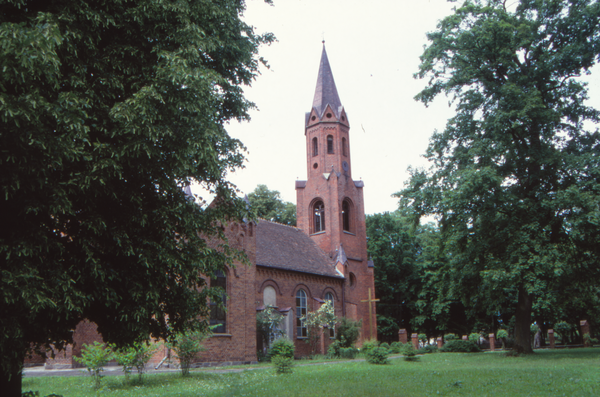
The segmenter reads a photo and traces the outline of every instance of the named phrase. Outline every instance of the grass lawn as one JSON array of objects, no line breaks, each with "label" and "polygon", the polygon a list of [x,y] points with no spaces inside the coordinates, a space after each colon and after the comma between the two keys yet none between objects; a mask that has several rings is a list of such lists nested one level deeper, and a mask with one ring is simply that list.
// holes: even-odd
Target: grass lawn
[{"label": "grass lawn", "polygon": [[301,365],[294,368],[294,374],[276,375],[272,369],[256,369],[237,373],[217,374],[204,371],[193,371],[187,379],[175,373],[152,374],[146,375],[143,385],[124,385],[124,377],[107,377],[102,380],[103,389],[93,390],[91,377],[51,377],[23,378],[23,390],[39,390],[41,397],[54,392],[65,397],[92,396],[269,396],[430,396],[595,396],[600,395],[600,348],[537,351],[533,356],[508,357],[501,353],[439,353],[424,355],[416,362],[406,362],[401,358],[390,359],[390,365],[372,365],[365,362],[351,361],[339,364]]}]

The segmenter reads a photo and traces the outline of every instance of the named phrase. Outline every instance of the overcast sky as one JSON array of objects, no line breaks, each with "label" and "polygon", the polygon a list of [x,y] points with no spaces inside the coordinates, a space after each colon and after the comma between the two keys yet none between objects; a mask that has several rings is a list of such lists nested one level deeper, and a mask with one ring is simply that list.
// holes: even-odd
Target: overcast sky
[{"label": "overcast sky", "polygon": [[[427,41],[425,34],[434,30],[438,21],[450,13],[455,4],[442,0],[274,0],[274,6],[269,6],[261,0],[248,0],[245,21],[256,27],[257,32],[273,32],[279,41],[270,46],[261,48],[260,55],[267,59],[272,68],[264,69],[252,86],[245,89],[246,97],[257,104],[258,110],[251,112],[252,121],[241,123],[234,122],[227,128],[231,135],[241,140],[248,149],[246,168],[228,176],[244,194],[250,193],[258,184],[266,184],[269,189],[279,191],[284,201],[296,202],[294,183],[296,179],[306,179],[306,146],[304,132],[304,114],[311,110],[322,47],[323,38],[341,102],[347,113],[350,124],[350,144],[353,178],[364,180],[365,213],[369,214],[397,210],[397,199],[390,196],[401,189],[408,178],[407,168],[428,165],[423,157],[429,138],[435,129],[443,130],[447,119],[453,114],[446,98],[440,97],[428,108],[412,99],[427,83],[412,77],[418,68],[420,56]],[[590,86],[591,97],[600,98],[600,90],[597,83]]]}]

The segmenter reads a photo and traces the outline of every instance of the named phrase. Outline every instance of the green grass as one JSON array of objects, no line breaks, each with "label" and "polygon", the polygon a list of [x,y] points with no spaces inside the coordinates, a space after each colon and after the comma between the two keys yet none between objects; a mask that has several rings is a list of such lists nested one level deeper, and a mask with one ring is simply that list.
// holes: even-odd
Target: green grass
[{"label": "green grass", "polygon": [[[53,392],[68,397],[92,396],[322,396],[501,396],[600,396],[600,348],[551,351],[539,351],[532,356],[508,357],[501,353],[440,353],[424,355],[416,362],[407,362],[400,358],[391,359],[389,365],[371,365],[364,362],[351,361],[347,363],[297,366],[292,375],[275,375],[274,369],[259,369],[238,373],[216,374],[203,371],[194,371],[188,379],[175,373],[147,375],[144,384],[135,386],[124,385],[123,377],[107,377],[103,379],[103,388],[97,391],[92,389],[92,379],[85,377],[53,377],[27,378],[23,379],[23,390],[39,390],[42,397]],[[298,360],[296,364],[311,363]]]}]

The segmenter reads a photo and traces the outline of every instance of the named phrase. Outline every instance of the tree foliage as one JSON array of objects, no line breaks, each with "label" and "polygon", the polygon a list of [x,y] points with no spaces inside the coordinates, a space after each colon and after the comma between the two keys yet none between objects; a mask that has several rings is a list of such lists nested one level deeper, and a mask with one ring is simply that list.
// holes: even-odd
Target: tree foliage
[{"label": "tree foliage", "polygon": [[[242,216],[245,206],[235,198],[235,188],[226,181],[227,172],[241,166],[244,146],[227,134],[223,124],[230,119],[246,120],[251,103],[244,98],[241,86],[252,83],[261,61],[257,55],[258,45],[272,41],[271,35],[258,35],[240,17],[244,9],[244,0],[164,0],[91,2],[79,0],[6,0],[0,4],[0,228],[0,355],[2,390],[9,395],[20,395],[20,371],[25,351],[31,344],[62,346],[71,339],[71,330],[85,317],[96,323],[105,340],[123,345],[148,336],[166,337],[187,327],[189,319],[206,314],[207,291],[199,274],[210,275],[232,260],[233,251],[209,248],[203,238],[221,233],[217,222]],[[204,210],[186,197],[182,189],[196,180],[226,204]]]},{"label": "tree foliage", "polygon": [[415,98],[427,104],[440,94],[450,95],[456,106],[456,115],[449,120],[445,130],[434,134],[426,154],[432,165],[431,170],[413,170],[409,185],[400,193],[401,205],[417,216],[435,214],[439,222],[447,262],[443,271],[450,282],[438,285],[446,298],[462,300],[464,306],[490,314],[510,308],[515,312],[515,349],[531,353],[530,328],[532,310],[560,306],[574,290],[592,300],[597,294],[596,286],[600,276],[597,239],[600,225],[600,194],[599,134],[588,127],[599,121],[599,111],[586,106],[587,88],[578,78],[597,62],[600,51],[600,3],[593,0],[520,0],[507,9],[506,2],[497,0],[468,0],[438,24],[437,30],[429,34],[430,45],[424,50],[417,78],[428,78],[428,86]]},{"label": "tree foliage", "polygon": [[248,196],[251,205],[251,209],[257,217],[287,225],[294,226],[296,225],[296,205],[290,202],[285,202],[281,199],[279,191],[271,190],[270,191],[266,185],[258,185]]}]

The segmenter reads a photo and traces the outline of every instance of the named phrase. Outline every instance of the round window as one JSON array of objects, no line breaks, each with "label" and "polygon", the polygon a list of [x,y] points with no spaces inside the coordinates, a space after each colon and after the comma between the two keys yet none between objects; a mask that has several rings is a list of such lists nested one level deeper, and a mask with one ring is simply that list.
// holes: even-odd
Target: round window
[{"label": "round window", "polygon": [[314,169],[317,169],[318,167],[318,163],[314,163],[313,166]]}]

